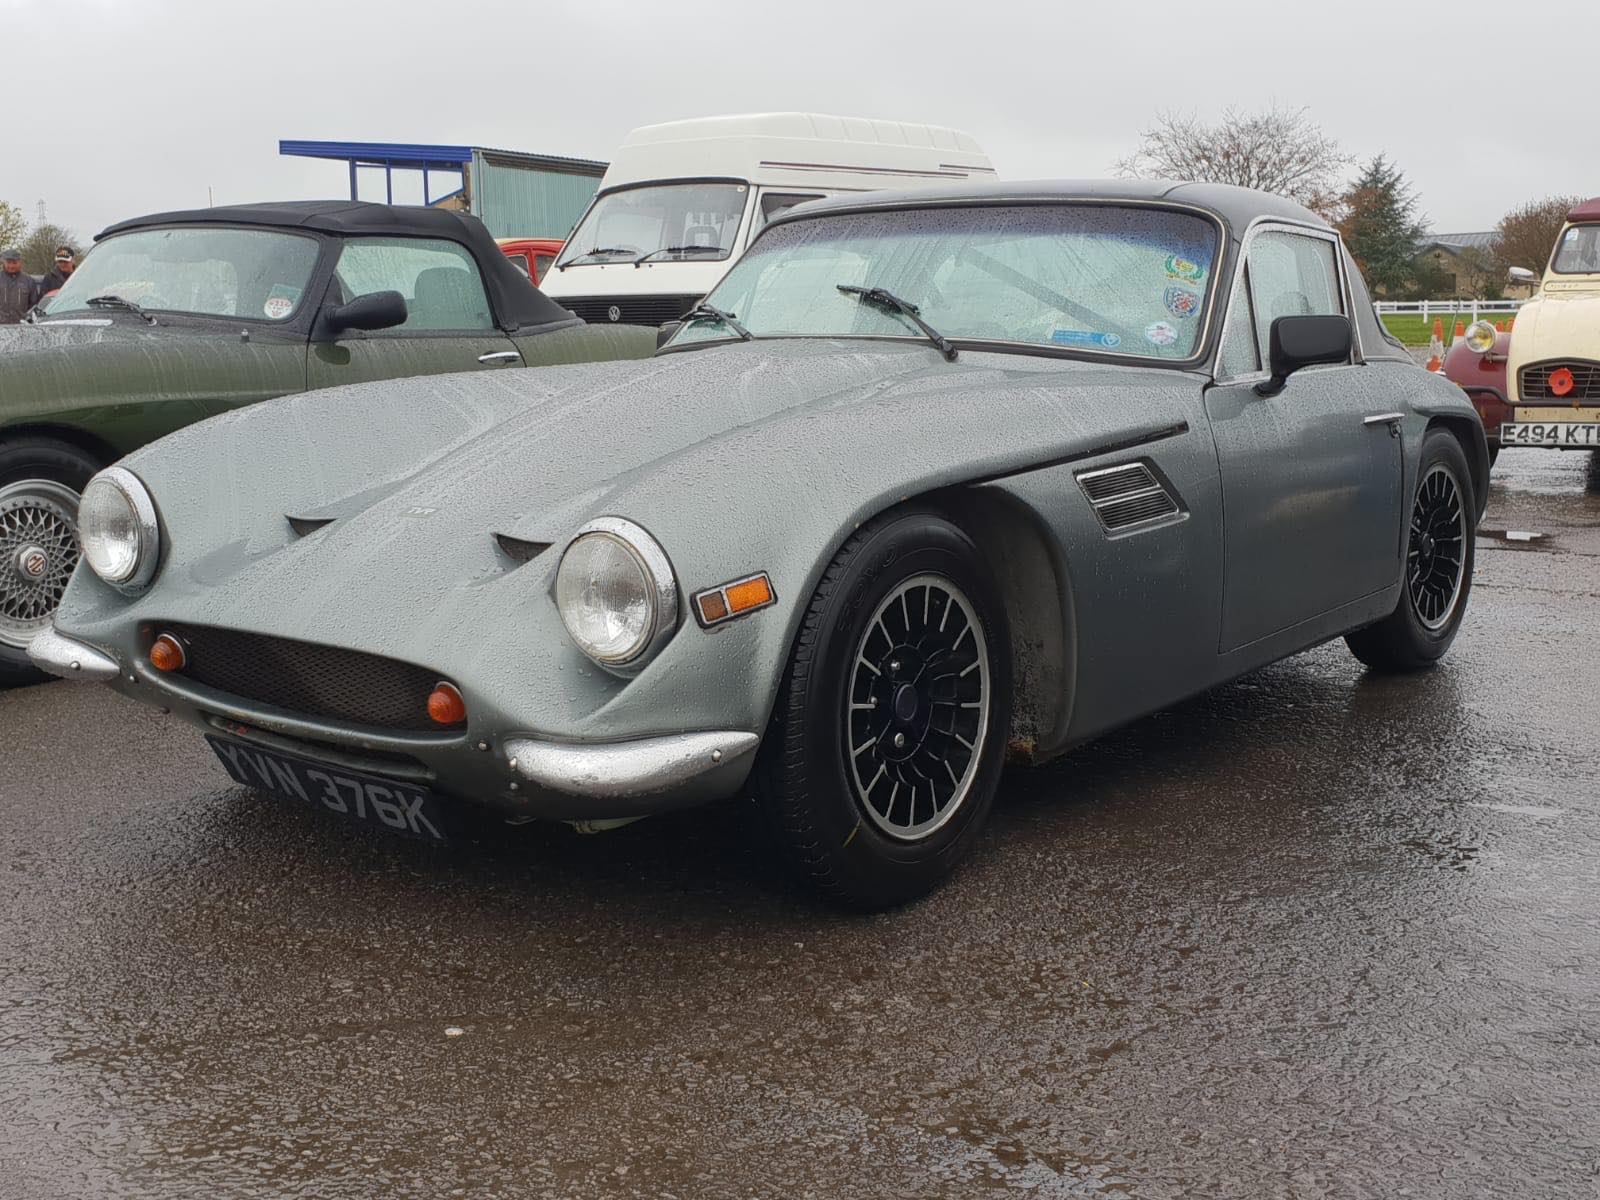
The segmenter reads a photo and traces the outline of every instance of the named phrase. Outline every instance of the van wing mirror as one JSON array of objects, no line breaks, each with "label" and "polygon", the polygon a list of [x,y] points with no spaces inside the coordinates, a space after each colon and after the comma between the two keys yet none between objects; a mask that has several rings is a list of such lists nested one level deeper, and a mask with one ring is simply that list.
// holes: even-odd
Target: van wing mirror
[{"label": "van wing mirror", "polygon": [[682,321],[673,321],[661,325],[658,329],[656,343],[657,349],[664,346],[675,336],[682,326]]},{"label": "van wing mirror", "polygon": [[375,331],[399,326],[408,319],[408,309],[404,297],[397,291],[388,290],[359,295],[347,303],[324,310],[323,322],[325,331],[330,336],[348,330]]},{"label": "van wing mirror", "polygon": [[1271,379],[1256,385],[1255,391],[1262,396],[1273,396],[1283,391],[1288,377],[1296,371],[1314,365],[1340,363],[1349,360],[1353,341],[1350,320],[1342,315],[1305,315],[1280,317],[1273,320],[1270,331],[1269,360]]}]

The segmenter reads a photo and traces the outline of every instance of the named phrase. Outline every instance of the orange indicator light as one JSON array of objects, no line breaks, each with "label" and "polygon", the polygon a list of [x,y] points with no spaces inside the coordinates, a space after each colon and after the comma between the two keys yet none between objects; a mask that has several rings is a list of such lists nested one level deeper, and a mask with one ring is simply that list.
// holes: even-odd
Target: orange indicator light
[{"label": "orange indicator light", "polygon": [[692,601],[700,624],[707,628],[776,603],[776,595],[766,573],[758,573],[697,593]]},{"label": "orange indicator light", "polygon": [[455,686],[447,682],[441,682],[435,688],[428,698],[427,707],[428,715],[435,723],[445,726],[458,725],[466,720],[467,712],[464,698]]},{"label": "orange indicator light", "polygon": [[726,589],[729,610],[735,614],[761,607],[771,602],[773,598],[770,582],[764,574],[748,580],[730,585]]},{"label": "orange indicator light", "polygon": [[182,644],[171,634],[162,634],[154,641],[149,654],[149,660],[152,667],[160,672],[169,673],[181,670],[186,664],[186,655]]}]

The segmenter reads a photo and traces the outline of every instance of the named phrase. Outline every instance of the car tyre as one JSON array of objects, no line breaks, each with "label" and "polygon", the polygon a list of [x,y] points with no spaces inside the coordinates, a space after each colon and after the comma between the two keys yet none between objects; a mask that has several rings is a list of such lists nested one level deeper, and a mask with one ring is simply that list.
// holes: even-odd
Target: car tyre
[{"label": "car tyre", "polygon": [[1426,434],[1419,461],[1418,480],[1409,517],[1409,532],[1401,594],[1395,611],[1378,623],[1346,636],[1347,644],[1358,659],[1375,670],[1396,672],[1413,671],[1434,665],[1455,640],[1470,595],[1475,559],[1476,504],[1467,459],[1456,437],[1437,427]]},{"label": "car tyre", "polygon": [[932,511],[910,510],[888,514],[857,530],[833,559],[807,606],[784,677],[759,766],[763,807],[787,856],[824,896],[846,907],[879,911],[927,894],[971,851],[995,799],[1009,733],[1011,702],[1010,640],[1004,607],[981,552],[962,530]]},{"label": "car tyre", "polygon": [[[0,688],[44,680],[27,658],[28,629],[49,618],[55,604],[41,608],[41,598],[57,600],[78,558],[77,501],[89,479],[101,468],[93,458],[68,443],[45,437],[26,437],[0,443]],[[43,577],[28,579],[18,556],[36,549],[43,550],[47,563]]]}]

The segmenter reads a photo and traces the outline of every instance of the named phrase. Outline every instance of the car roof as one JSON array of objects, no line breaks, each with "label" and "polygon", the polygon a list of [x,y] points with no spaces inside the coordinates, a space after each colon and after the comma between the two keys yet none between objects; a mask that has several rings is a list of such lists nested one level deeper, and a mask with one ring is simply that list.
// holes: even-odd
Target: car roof
[{"label": "car roof", "polygon": [[1257,218],[1270,218],[1327,228],[1327,222],[1297,202],[1266,192],[1231,185],[1163,180],[1091,179],[981,182],[837,196],[804,204],[772,220],[772,225],[831,213],[958,204],[987,204],[1125,200],[1145,203],[1164,202],[1201,208],[1217,215],[1236,238]]},{"label": "car roof", "polygon": [[579,324],[579,319],[542,293],[509,261],[478,217],[439,208],[391,205],[354,201],[324,200],[269,202],[157,213],[125,220],[105,228],[95,240],[145,228],[210,224],[309,231],[337,235],[424,237],[456,242],[471,249],[490,294],[499,327],[509,332]]},{"label": "car roof", "polygon": [[97,239],[132,229],[159,225],[208,223],[306,229],[337,234],[385,234],[440,237],[460,241],[468,240],[465,232],[477,220],[447,209],[342,200],[316,200],[254,203],[172,211],[136,217],[113,224],[97,235]]}]

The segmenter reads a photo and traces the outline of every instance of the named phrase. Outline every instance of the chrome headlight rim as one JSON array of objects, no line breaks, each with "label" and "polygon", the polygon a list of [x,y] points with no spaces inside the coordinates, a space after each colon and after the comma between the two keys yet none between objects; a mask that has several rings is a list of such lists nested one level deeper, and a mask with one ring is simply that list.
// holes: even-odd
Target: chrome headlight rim
[{"label": "chrome headlight rim", "polygon": [[621,545],[643,569],[652,605],[650,626],[639,647],[624,657],[614,658],[594,655],[574,636],[558,603],[558,611],[570,640],[585,657],[607,671],[624,676],[635,675],[652,661],[676,631],[680,621],[680,596],[671,562],[660,544],[641,525],[621,517],[605,516],[590,521],[578,529],[568,541],[558,564],[555,579],[559,579],[561,567],[574,546],[588,536],[604,536]]},{"label": "chrome headlight rim", "polygon": [[1486,354],[1492,352],[1495,346],[1497,331],[1491,322],[1480,318],[1467,327],[1463,335],[1463,339],[1469,349],[1478,354]]},{"label": "chrome headlight rim", "polygon": [[[127,595],[136,595],[146,590],[153,580],[159,565],[161,545],[159,518],[150,492],[140,479],[125,467],[113,466],[98,472],[85,486],[80,501],[79,538],[84,560],[96,578]],[[83,501],[97,484],[112,485],[128,504],[132,512],[138,536],[138,546],[133,565],[126,575],[118,577],[102,574],[87,552],[82,524]]]}]

